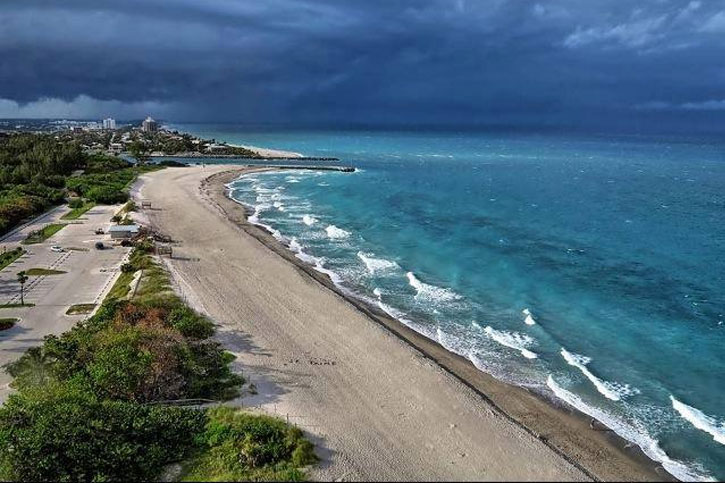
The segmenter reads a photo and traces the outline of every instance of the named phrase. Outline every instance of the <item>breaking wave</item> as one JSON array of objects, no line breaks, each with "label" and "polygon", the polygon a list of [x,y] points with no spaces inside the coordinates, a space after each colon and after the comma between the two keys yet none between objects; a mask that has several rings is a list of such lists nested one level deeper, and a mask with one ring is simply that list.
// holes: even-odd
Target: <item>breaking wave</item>
[{"label": "breaking wave", "polygon": [[[501,345],[519,351],[524,358],[531,359],[535,359],[539,356],[535,353],[527,348],[535,343],[534,339],[527,335],[514,332],[499,331],[494,329],[490,326],[486,326],[483,330],[486,334],[490,338]],[[478,324],[474,322],[474,325],[480,328]]]},{"label": "breaking wave", "polygon": [[422,282],[411,272],[407,272],[406,276],[407,276],[410,286],[414,288],[417,293],[415,297],[418,299],[424,299],[435,303],[440,302],[447,302],[457,300],[461,298],[459,295],[449,289],[439,287]]},{"label": "breaking wave", "polygon": [[628,385],[605,381],[597,377],[588,369],[587,365],[591,362],[591,358],[581,355],[568,352],[565,348],[561,348],[561,354],[568,364],[580,370],[585,377],[591,381],[598,391],[600,393],[607,398],[614,401],[618,401],[628,396],[638,394],[639,390]]},{"label": "breaking wave", "polygon": [[346,238],[350,236],[350,232],[339,228],[334,225],[329,225],[325,230],[327,234],[328,238],[335,239],[342,239]]},{"label": "breaking wave", "polygon": [[691,423],[694,427],[711,435],[716,442],[725,445],[725,421],[719,421],[713,417],[707,415],[696,408],[685,404],[670,396],[673,407],[684,419]]},{"label": "breaking wave", "polygon": [[711,477],[702,470],[691,468],[679,461],[671,459],[659,445],[658,441],[649,435],[644,428],[638,428],[629,423],[622,421],[603,410],[586,404],[579,396],[565,389],[555,381],[550,374],[547,380],[547,385],[556,397],[582,412],[598,420],[623,438],[639,446],[646,455],[658,462],[671,474],[682,481],[710,481]]},{"label": "breaking wave", "polygon": [[536,322],[528,308],[524,308],[521,313],[525,316],[524,323],[527,325],[534,325],[537,323]]},{"label": "breaking wave", "polygon": [[357,254],[358,258],[363,261],[369,273],[373,274],[374,273],[393,269],[398,267],[398,264],[396,262],[380,258],[375,258],[372,254],[359,251]]}]

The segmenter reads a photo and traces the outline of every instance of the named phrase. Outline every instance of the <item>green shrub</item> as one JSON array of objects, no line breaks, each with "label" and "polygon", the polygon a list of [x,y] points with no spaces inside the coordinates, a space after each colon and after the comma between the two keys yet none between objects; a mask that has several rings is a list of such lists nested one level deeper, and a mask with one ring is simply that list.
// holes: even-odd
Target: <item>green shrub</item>
[{"label": "green shrub", "polygon": [[157,478],[165,465],[183,458],[194,448],[193,436],[203,430],[206,419],[204,412],[199,410],[156,406],[146,406],[128,402],[99,400],[79,384],[61,384],[53,383],[40,389],[28,390],[11,396],[5,405],[0,408],[0,479],[30,481],[76,481],[147,480]]},{"label": "green shrub", "polygon": [[183,336],[195,339],[205,339],[212,336],[214,332],[214,327],[212,322],[208,319],[198,314],[187,306],[180,305],[169,312],[167,319],[170,325],[180,332]]},{"label": "green shrub", "polygon": [[119,189],[109,186],[94,186],[85,192],[84,195],[88,199],[97,203],[106,204],[114,204],[126,202],[129,197],[127,193]]},{"label": "green shrub", "polygon": [[81,208],[84,206],[84,202],[82,198],[76,197],[75,198],[71,198],[68,203],[69,208],[74,209]]},{"label": "green shrub", "polygon": [[[225,352],[217,342],[201,340],[204,335],[211,336],[211,331],[204,332],[203,322],[194,320],[196,313],[179,310],[171,317],[169,305],[181,303],[161,300],[142,305],[126,301],[102,306],[96,314],[60,336],[48,336],[41,347],[28,352],[8,367],[8,371],[15,379],[14,386],[21,390],[52,380],[61,381],[80,380],[99,398],[142,402],[194,398],[222,400],[234,397],[244,380],[228,367],[234,356]],[[183,321],[189,322],[185,328],[194,334],[187,337],[173,325]]]},{"label": "green shrub", "polygon": [[301,430],[279,419],[266,416],[247,413],[226,407],[219,407],[208,410],[208,420],[205,430],[198,438],[204,451],[188,464],[189,470],[183,479],[191,481],[275,481],[297,481],[303,479],[304,475],[298,468],[317,462],[313,445],[305,439]]}]

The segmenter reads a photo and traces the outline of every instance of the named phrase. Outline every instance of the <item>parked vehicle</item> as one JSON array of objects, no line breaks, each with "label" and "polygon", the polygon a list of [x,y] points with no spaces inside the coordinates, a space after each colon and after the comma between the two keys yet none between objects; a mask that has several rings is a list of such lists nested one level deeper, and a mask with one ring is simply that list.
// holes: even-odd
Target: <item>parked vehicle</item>
[{"label": "parked vehicle", "polygon": [[95,243],[95,248],[99,250],[103,250],[105,247],[103,243],[99,241]]},{"label": "parked vehicle", "polygon": [[61,246],[55,245],[50,247],[50,250],[54,252],[63,252],[64,250]]}]

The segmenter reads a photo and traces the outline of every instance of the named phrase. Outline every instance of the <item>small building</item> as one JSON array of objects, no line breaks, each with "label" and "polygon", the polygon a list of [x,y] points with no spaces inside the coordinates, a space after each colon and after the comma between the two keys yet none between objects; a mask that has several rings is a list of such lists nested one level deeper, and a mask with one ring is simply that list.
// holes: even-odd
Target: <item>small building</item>
[{"label": "small building", "polygon": [[112,239],[127,239],[132,238],[138,234],[140,229],[140,226],[136,224],[132,224],[130,225],[114,225],[109,228],[108,231]]}]

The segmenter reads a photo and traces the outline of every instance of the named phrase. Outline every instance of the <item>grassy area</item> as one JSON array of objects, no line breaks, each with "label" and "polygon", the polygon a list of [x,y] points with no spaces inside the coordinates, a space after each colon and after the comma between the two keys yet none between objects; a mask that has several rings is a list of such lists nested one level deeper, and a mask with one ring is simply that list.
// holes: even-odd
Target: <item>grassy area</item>
[{"label": "grassy area", "polygon": [[14,308],[31,307],[35,306],[35,304],[25,302],[27,303],[22,304],[18,303],[12,303],[0,304],[0,309],[5,308]]},{"label": "grassy area", "polygon": [[97,304],[74,304],[66,311],[66,315],[71,315],[88,314],[92,312],[95,308]]},{"label": "grassy area", "polygon": [[5,268],[11,264],[25,253],[25,250],[20,247],[5,252],[0,255],[0,270]]},{"label": "grassy area", "polygon": [[185,465],[182,481],[304,481],[304,473],[299,469],[317,461],[312,444],[304,438],[302,431],[279,419],[261,415],[252,414],[227,407],[219,407],[208,411],[209,417],[204,433],[198,438],[201,442],[201,451]]},{"label": "grassy area", "polygon": [[61,219],[66,220],[76,220],[96,205],[96,203],[92,201],[85,201],[81,206],[74,208],[68,213],[62,216]]},{"label": "grassy area", "polygon": [[32,268],[25,271],[26,275],[31,276],[55,275],[63,274],[68,273],[61,270],[57,270],[41,268]]},{"label": "grassy area", "polygon": [[19,319],[15,318],[0,318],[0,331],[6,330],[11,328],[17,323]]},{"label": "grassy area", "polygon": [[34,244],[41,243],[53,236],[56,233],[66,226],[66,224],[58,223],[54,223],[45,226],[39,230],[34,231],[30,233],[26,239],[21,243],[25,244]]},{"label": "grassy area", "polygon": [[122,272],[116,280],[114,284],[109,292],[107,296],[110,299],[124,299],[128,294],[130,290],[130,284],[133,280],[134,274],[133,272]]}]

